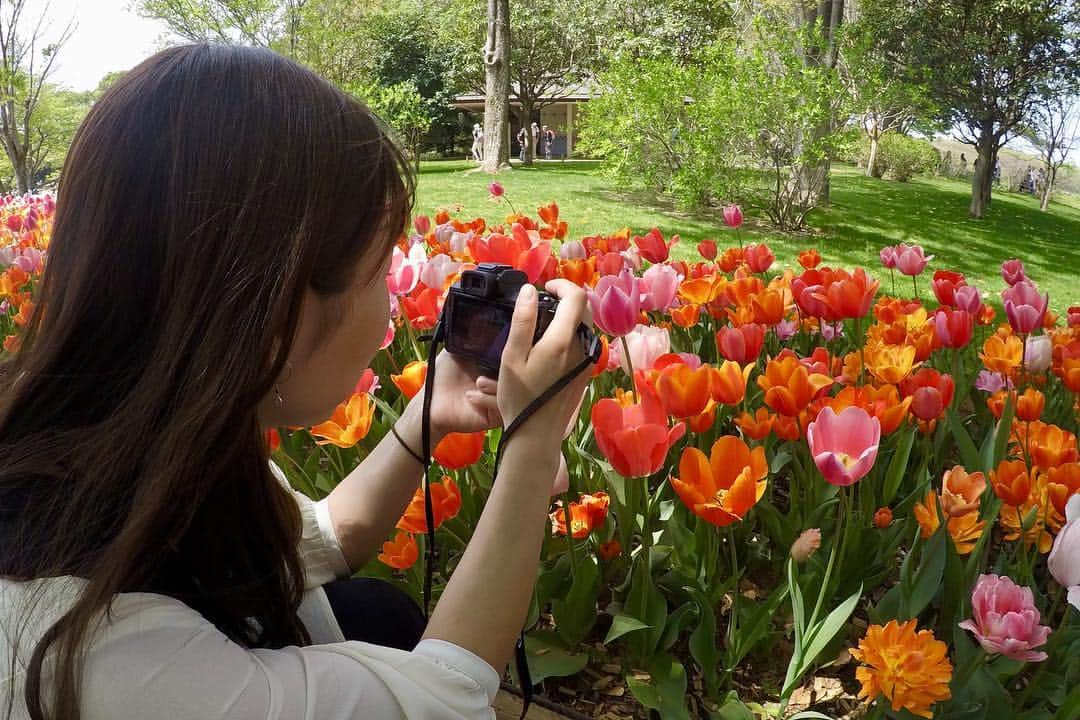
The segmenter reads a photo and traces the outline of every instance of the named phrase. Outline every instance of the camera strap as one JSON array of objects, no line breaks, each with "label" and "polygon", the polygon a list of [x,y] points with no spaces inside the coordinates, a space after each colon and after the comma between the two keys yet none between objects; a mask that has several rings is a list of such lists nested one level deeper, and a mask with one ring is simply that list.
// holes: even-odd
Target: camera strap
[{"label": "camera strap", "polygon": [[[423,607],[425,618],[429,617],[434,565],[437,558],[430,474],[432,457],[430,415],[433,393],[438,346],[444,339],[445,331],[441,319],[431,335],[420,340],[429,340],[424,396],[422,408],[421,454],[424,459],[424,474],[423,481],[426,529],[425,566],[423,588]],[[504,450],[511,436],[541,407],[549,401],[596,361],[592,354],[587,354],[585,358],[569,372],[556,381],[525,407],[503,431],[497,448],[492,483],[496,481]],[[515,667],[521,687],[523,705],[520,717],[523,720],[532,702],[533,686],[528,666],[525,645],[525,632],[523,628],[515,645]]]}]

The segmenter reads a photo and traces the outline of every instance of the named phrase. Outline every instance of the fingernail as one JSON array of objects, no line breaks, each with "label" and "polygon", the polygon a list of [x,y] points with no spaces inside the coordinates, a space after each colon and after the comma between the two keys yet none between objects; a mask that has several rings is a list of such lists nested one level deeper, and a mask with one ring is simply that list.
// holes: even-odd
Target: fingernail
[{"label": "fingernail", "polygon": [[536,291],[535,287],[531,284],[525,284],[520,290],[518,296],[526,300],[532,300],[536,295]]}]

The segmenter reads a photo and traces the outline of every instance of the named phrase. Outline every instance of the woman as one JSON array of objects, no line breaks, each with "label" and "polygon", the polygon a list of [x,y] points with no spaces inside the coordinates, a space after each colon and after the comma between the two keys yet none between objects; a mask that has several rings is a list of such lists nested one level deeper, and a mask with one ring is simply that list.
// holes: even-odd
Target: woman
[{"label": "woman", "polygon": [[475,162],[482,162],[483,158],[483,129],[479,123],[474,123],[472,131],[473,142],[471,150],[472,158]]},{"label": "woman", "polygon": [[[364,565],[393,526],[419,483],[420,394],[410,403],[390,436],[321,503],[289,491],[269,462],[263,436],[269,427],[310,425],[328,417],[378,351],[389,317],[384,277],[392,248],[410,212],[412,182],[401,156],[368,110],[304,68],[266,50],[198,45],[165,50],[129,72],[98,101],[76,135],[61,181],[53,237],[35,311],[21,348],[0,377],[0,631],[0,677],[6,717],[90,720],[245,718],[487,718],[500,675],[526,616],[560,444],[543,428],[570,420],[587,379],[581,377],[527,421],[509,443],[496,484],[474,534],[415,649],[408,651],[347,640],[321,586]],[[521,292],[497,384],[474,377],[451,357],[441,357],[431,416],[434,437],[508,422],[580,358],[573,332],[586,313],[582,291],[558,281],[548,288],[562,297],[557,317],[538,344],[531,346],[537,293]],[[376,610],[381,625],[411,614],[386,606]]]}]

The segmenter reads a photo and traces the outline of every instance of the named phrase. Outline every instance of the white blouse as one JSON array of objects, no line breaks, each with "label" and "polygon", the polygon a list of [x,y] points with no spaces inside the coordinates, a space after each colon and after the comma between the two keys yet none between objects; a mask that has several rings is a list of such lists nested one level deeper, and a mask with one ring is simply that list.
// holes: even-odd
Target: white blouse
[{"label": "white blouse", "polygon": [[[299,613],[314,641],[312,646],[249,650],[234,643],[201,615],[176,599],[152,593],[125,593],[115,596],[110,617],[100,619],[90,638],[82,688],[82,720],[142,720],[153,717],[174,720],[493,720],[492,704],[499,685],[499,676],[489,664],[464,648],[439,640],[425,639],[411,652],[344,640],[321,585],[350,574],[332,526],[325,500],[317,503],[294,491],[303,515],[303,533],[300,548],[308,589]],[[16,582],[0,579],[0,712],[5,712],[9,694],[14,693],[15,720],[29,718],[23,700],[24,673],[37,640],[72,604],[84,580],[65,577]],[[11,676],[13,642],[18,637],[15,676]],[[276,476],[285,481],[280,469],[273,467]]]}]

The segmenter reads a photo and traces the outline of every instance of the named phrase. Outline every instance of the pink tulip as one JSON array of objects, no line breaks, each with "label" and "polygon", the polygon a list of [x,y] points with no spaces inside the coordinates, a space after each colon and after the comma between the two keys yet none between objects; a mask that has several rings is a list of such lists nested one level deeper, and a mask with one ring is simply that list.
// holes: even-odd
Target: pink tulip
[{"label": "pink tulip", "polygon": [[823,408],[815,421],[807,426],[807,440],[815,463],[827,482],[839,486],[849,486],[861,479],[872,469],[877,456],[881,432],[878,418],[870,416],[863,408],[850,406],[838,414],[830,407]]},{"label": "pink tulip", "polygon": [[[984,369],[980,371],[975,380],[975,388],[982,391],[993,394],[1006,387],[1006,382],[999,373]],[[1012,389],[1013,385],[1010,379],[1007,386]]]},{"label": "pink tulip", "polygon": [[923,248],[918,245],[909,246],[902,243],[896,247],[897,254],[896,267],[901,273],[908,276],[916,276],[922,273],[925,269],[929,261],[933,259],[933,255],[925,255]]},{"label": "pink tulip", "polygon": [[588,254],[583,244],[579,241],[564,241],[559,248],[559,258],[565,260],[576,260],[585,259]]},{"label": "pink tulip", "polygon": [[1050,367],[1052,359],[1052,339],[1047,335],[1031,335],[1027,337],[1024,355],[1024,365],[1027,372],[1040,373],[1044,372]]},{"label": "pink tulip", "polygon": [[663,311],[670,307],[675,297],[681,278],[679,274],[671,266],[663,264],[655,264],[648,268],[638,282],[641,295],[641,306],[644,311]]},{"label": "pink tulip", "polygon": [[1015,285],[1019,282],[1027,280],[1024,267],[1022,261],[1016,258],[1004,261],[1001,265],[1001,274],[1004,281],[1011,286]]},{"label": "pink tulip", "polygon": [[425,263],[420,271],[420,281],[429,288],[443,289],[447,278],[460,270],[462,263],[454,261],[450,256],[443,253],[439,253],[433,256]]},{"label": "pink tulip", "polygon": [[897,265],[897,250],[896,246],[885,246],[879,252],[879,257],[883,266],[888,269],[895,269]]},{"label": "pink tulip", "polygon": [[497,198],[501,197],[505,194],[505,190],[503,186],[498,182],[491,182],[488,187],[490,196],[493,198]]},{"label": "pink tulip", "polygon": [[1010,324],[1015,332],[1019,334],[1028,334],[1041,326],[1048,306],[1048,294],[1040,294],[1034,283],[1028,280],[1020,280],[1011,287],[1002,292],[1003,304]]},{"label": "pink tulip", "polygon": [[412,291],[419,281],[421,268],[427,262],[423,247],[415,244],[410,250],[408,258],[397,246],[393,248],[391,264],[386,279],[388,290],[395,295],[405,295]]},{"label": "pink tulip", "polygon": [[617,276],[608,275],[601,277],[594,288],[588,291],[588,295],[595,323],[603,332],[616,337],[624,336],[633,331],[637,324],[640,310],[640,292],[638,281],[629,270],[624,270]]},{"label": "pink tulip", "polygon": [[795,335],[799,327],[798,321],[794,319],[785,319],[773,327],[773,331],[779,340],[786,341]]},{"label": "pink tulip", "polygon": [[976,287],[968,285],[956,287],[954,295],[955,308],[977,315],[981,310],[983,305],[981,295]]},{"label": "pink tulip", "polygon": [[761,242],[761,244],[749,245],[745,248],[744,257],[746,263],[751,272],[760,273],[766,272],[771,266],[775,260],[775,256],[767,245]]},{"label": "pink tulip", "polygon": [[1080,495],[1072,495],[1066,506],[1066,522],[1058,534],[1047,561],[1049,570],[1057,582],[1067,590],[1067,601],[1080,611]]},{"label": "pink tulip", "polygon": [[743,223],[743,214],[740,206],[736,205],[727,205],[723,211],[723,218],[725,225],[735,228],[739,228]]},{"label": "pink tulip", "polygon": [[23,220],[22,216],[15,214],[7,216],[6,224],[9,230],[16,233],[21,231],[23,226]]},{"label": "pink tulip", "polygon": [[[660,357],[670,352],[670,336],[666,328],[638,324],[631,332],[625,335],[626,342],[629,348],[631,365],[635,371],[648,370],[652,369]],[[624,370],[629,374],[629,370],[623,358],[621,343],[611,343],[609,350],[610,355],[615,357]]]},{"label": "pink tulip", "polygon": [[425,235],[430,231],[431,225],[431,221],[429,217],[425,215],[418,215],[413,220],[413,225],[419,235]]},{"label": "pink tulip", "polygon": [[958,626],[972,632],[986,652],[1025,662],[1040,662],[1047,658],[1047,654],[1033,649],[1045,644],[1050,631],[1048,626],[1040,625],[1040,614],[1034,603],[1033,594],[1030,588],[1018,586],[1008,577],[989,574],[979,576],[972,597],[972,618],[961,622]]}]

